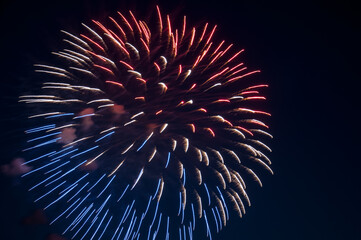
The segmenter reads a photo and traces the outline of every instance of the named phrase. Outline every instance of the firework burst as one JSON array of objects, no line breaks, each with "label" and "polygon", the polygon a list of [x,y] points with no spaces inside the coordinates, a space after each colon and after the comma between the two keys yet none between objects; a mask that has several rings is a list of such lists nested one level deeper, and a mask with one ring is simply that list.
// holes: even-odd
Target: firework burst
[{"label": "firework burst", "polygon": [[262,184],[254,169],[260,166],[272,173],[270,162],[265,153],[271,150],[260,140],[272,136],[267,132],[268,126],[262,121],[271,114],[258,110],[259,102],[265,99],[259,92],[268,85],[252,83],[250,76],[260,71],[249,71],[239,59],[243,50],[233,52],[233,45],[215,41],[213,37],[217,27],[206,24],[200,27],[188,27],[185,16],[178,30],[173,26],[169,15],[163,16],[157,6],[153,27],[136,18],[132,12],[110,17],[107,26],[93,19],[90,26],[84,24],[84,33],[79,36],[63,31],[67,48],[54,54],[63,62],[56,66],[36,64],[37,72],[44,73],[47,79],[37,93],[21,96],[20,101],[28,103],[34,111],[28,118],[38,125],[25,132],[30,135],[28,151],[35,157],[25,163],[34,168],[22,176],[29,181],[35,181],[29,190],[37,194],[36,201],[56,213],[51,223],[60,222],[65,226],[64,233],[72,238],[85,239],[191,239],[196,228],[212,239],[212,232],[220,232],[234,212],[241,217],[245,212],[245,206],[250,204],[246,191],[246,179],[250,177]]}]

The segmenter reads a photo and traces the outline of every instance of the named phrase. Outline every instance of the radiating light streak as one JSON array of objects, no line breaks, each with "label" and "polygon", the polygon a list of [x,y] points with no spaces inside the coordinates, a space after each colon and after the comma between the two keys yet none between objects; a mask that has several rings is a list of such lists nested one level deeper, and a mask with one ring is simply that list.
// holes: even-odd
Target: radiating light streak
[{"label": "radiating light streak", "polygon": [[61,32],[69,36],[78,42],[82,44],[86,47],[89,48],[88,44],[84,41],[76,36],[66,31],[62,30],[61,31]]},{"label": "radiating light streak", "polygon": [[224,83],[226,84],[230,83],[245,77],[253,74],[256,73],[260,72],[260,70],[255,70],[237,77],[235,77],[231,79],[230,79]]},{"label": "radiating light streak", "polygon": [[161,177],[158,181],[157,187],[155,192],[152,198],[152,200],[154,200],[158,193],[161,181]]},{"label": "radiating light streak", "polygon": [[60,194],[62,194],[70,188],[71,188],[82,180],[90,174],[88,173],[86,173],[86,174],[77,180],[58,194],[62,195]]},{"label": "radiating light streak", "polygon": [[57,202],[64,197],[71,191],[76,187],[77,187],[77,184],[76,184],[73,186],[63,194],[60,196],[55,200],[46,206],[44,209],[45,210]]},{"label": "radiating light streak", "polygon": [[87,24],[82,23],[82,27],[83,26],[95,37],[104,44],[103,40],[99,34],[95,31],[86,25]]},{"label": "radiating light streak", "polygon": [[[75,59],[73,60],[79,64],[77,65],[85,66],[83,65],[87,65],[87,63],[84,59],[80,57],[76,54],[72,54],[74,53],[67,51],[63,50],[65,51],[59,51],[58,53],[65,57],[66,56],[72,58],[70,59]],[[69,72],[65,70],[65,72],[64,72],[67,76],[71,76],[72,74]]]},{"label": "radiating light streak", "polygon": [[133,231],[133,229],[136,223],[137,219],[137,217],[134,218],[136,211],[135,209],[133,212],[133,214],[131,220],[129,224],[128,229],[127,231],[124,239],[127,240],[128,240],[130,236]]},{"label": "radiating light streak", "polygon": [[116,132],[114,131],[111,132],[101,137],[94,141],[97,142],[98,142],[103,139],[110,136]]},{"label": "radiating light streak", "polygon": [[134,70],[134,69],[130,64],[120,60],[119,62],[124,65],[124,66],[130,70]]},{"label": "radiating light streak", "polygon": [[[80,231],[88,221],[91,216],[92,216],[95,211],[95,209],[93,209],[93,210],[87,218],[82,225],[78,230],[73,236],[72,239],[75,238],[75,237]],[[74,222],[62,233],[65,234],[68,229],[72,226]],[[82,218],[85,217],[85,216],[88,212],[87,210],[86,214],[82,216]],[[80,223],[80,222],[81,221],[77,222]]]},{"label": "radiating light streak", "polygon": [[184,152],[187,152],[189,147],[189,139],[188,138],[184,138]]},{"label": "radiating light streak", "polygon": [[120,32],[123,38],[126,39],[126,35],[124,31],[119,25],[117,21],[116,21],[111,17],[109,17],[113,23],[117,28]]},{"label": "radiating light streak", "polygon": [[[74,148],[76,149],[73,149],[70,151],[63,154],[52,159],[52,160],[56,160],[64,157],[77,151],[78,151],[78,148]],[[72,148],[74,146],[69,146],[71,147],[65,148],[68,150]],[[60,153],[59,151],[57,154]],[[63,152],[62,150],[61,152]]]},{"label": "radiating light streak", "polygon": [[[83,235],[81,239],[79,240],[83,240],[84,238],[90,230],[96,221],[97,219],[97,217],[95,217],[91,224],[84,234]],[[86,223],[88,221],[87,219]],[[74,239],[74,236],[73,237]]]},{"label": "radiating light streak", "polygon": [[[90,204],[90,206],[82,208],[84,209],[80,211],[80,212],[75,218],[71,224],[68,228],[69,229],[72,225],[73,227],[69,230],[72,231],[81,223],[81,222],[91,209],[93,206],[93,204]],[[83,226],[82,225],[78,231],[80,231]],[[95,209],[94,210],[95,212]]]},{"label": "radiating light streak", "polygon": [[99,237],[98,239],[102,239],[102,237],[104,234],[109,224],[113,217],[114,216],[111,216],[106,225],[103,231]]},{"label": "radiating light streak", "polygon": [[[56,114],[60,114],[60,112],[52,112],[48,113],[40,114],[30,116],[28,117],[29,119],[34,118],[47,116]],[[55,96],[49,96],[49,98],[55,98]],[[38,97],[44,98],[44,96],[40,96]]]},{"label": "radiating light streak", "polygon": [[52,151],[52,152],[47,153],[38,157],[25,162],[20,165],[25,165],[38,160],[51,155],[55,153],[56,153],[56,151]]},{"label": "radiating light streak", "polygon": [[[149,32],[146,24],[146,23],[142,21],[139,21],[139,25],[141,29],[141,32],[144,34],[145,38],[145,40],[147,41],[146,45],[147,43],[149,46],[150,35],[150,30]],[[143,40],[142,38],[141,40]]]},{"label": "radiating light streak", "polygon": [[[110,74],[110,75],[115,76],[114,72],[110,69],[106,67],[100,65],[94,64],[93,65],[93,66]],[[130,71],[129,69],[128,71]]]},{"label": "radiating light streak", "polygon": [[56,125],[54,124],[48,124],[50,125],[46,125],[39,127],[30,129],[25,131],[25,133],[30,134],[28,133],[33,133],[37,132],[51,129],[55,128]]},{"label": "radiating light streak", "polygon": [[36,202],[37,202],[43,198],[51,193],[64,184],[65,184],[66,181],[63,181],[63,182],[59,184],[52,189],[50,190],[46,193],[41,196],[35,200],[33,201]]},{"label": "radiating light streak", "polygon": [[66,218],[70,218],[68,217],[71,216],[73,212],[75,212],[76,209],[89,197],[91,193],[88,193],[80,202],[66,217]]},{"label": "radiating light streak", "polygon": [[214,208],[211,209],[212,211],[215,222],[217,234],[219,231],[219,230],[217,218],[215,214]]},{"label": "radiating light streak", "polygon": [[51,128],[47,129],[47,132],[54,131],[65,128],[76,126],[76,124],[67,124],[62,126],[56,127],[55,128],[55,124],[53,128]]},{"label": "radiating light streak", "polygon": [[80,46],[80,45],[73,42],[67,39],[63,39],[63,41],[67,43],[73,47],[77,49],[83,53],[86,54],[90,53],[89,52],[90,47],[87,45],[85,48]]},{"label": "radiating light streak", "polygon": [[185,208],[183,203],[182,207],[181,218],[181,224],[183,224],[184,220],[184,212]]},{"label": "radiating light streak", "polygon": [[157,150],[155,147],[151,155],[149,156],[148,161],[148,162],[152,162],[151,161],[154,157],[157,151]]},{"label": "radiating light streak", "polygon": [[252,136],[253,136],[253,133],[247,129],[243,127],[239,126],[235,126],[235,128],[239,129],[247,133]]},{"label": "radiating light streak", "polygon": [[123,164],[125,160],[124,158],[118,165],[108,176],[109,177],[113,175]]},{"label": "radiating light streak", "polygon": [[[64,53],[65,52],[74,56],[78,57],[78,58],[83,60],[82,62],[86,65],[88,66],[88,62],[89,64],[91,61],[90,57],[85,55],[85,52],[84,54],[70,50],[71,49],[64,49]],[[80,68],[73,67],[69,67],[69,69],[75,69],[91,75],[91,76],[95,77],[95,75],[90,71]]]},{"label": "radiating light streak", "polygon": [[217,206],[215,206],[216,212],[218,217],[220,230],[222,230],[222,222],[219,211],[218,210]]},{"label": "radiating light streak", "polygon": [[28,191],[32,191],[34,189],[47,181],[60,173],[62,171],[59,171],[54,174],[50,176],[44,180],[35,185],[28,190]]},{"label": "radiating light streak", "polygon": [[203,151],[201,151],[202,153],[202,161],[203,159],[207,167],[209,164],[209,158],[207,152]]},{"label": "radiating light streak", "polygon": [[179,192],[179,205],[178,214],[177,215],[179,216],[181,212],[182,206],[182,192]]},{"label": "radiating light streak", "polygon": [[158,233],[162,218],[162,213],[160,213],[159,219],[158,223],[157,228],[153,236],[153,240],[157,238],[156,237]]},{"label": "radiating light streak", "polygon": [[90,192],[106,175],[107,174],[103,174],[87,191],[88,192]]},{"label": "radiating light streak", "polygon": [[114,179],[116,176],[115,174],[111,179],[110,181],[109,179],[109,181],[103,190],[98,194],[96,198],[99,198],[104,192],[108,187]]},{"label": "radiating light streak", "polygon": [[61,214],[56,217],[53,221],[51,221],[49,225],[51,225],[61,217],[70,209],[81,199],[79,198],[69,206],[66,210],[61,212]]},{"label": "radiating light streak", "polygon": [[144,213],[144,217],[142,218],[146,218],[145,217],[148,212],[151,202],[153,197],[151,196],[150,195],[149,199],[146,209]]},{"label": "radiating light streak", "polygon": [[258,140],[255,140],[251,139],[250,142],[254,143],[254,144],[259,146],[268,151],[268,152],[272,152],[272,149],[269,147],[264,143]]},{"label": "radiating light streak", "polygon": [[131,117],[130,119],[133,119],[139,116],[145,115],[144,114],[144,112],[140,112],[136,114]]},{"label": "radiating light streak", "polygon": [[143,45],[143,46],[149,56],[150,52],[149,48],[143,39],[141,39],[141,41]]},{"label": "radiating light streak", "polygon": [[77,119],[87,117],[95,116],[97,114],[93,113],[90,113],[92,114],[87,114],[74,117],[73,119]]},{"label": "radiating light streak", "polygon": [[100,146],[98,145],[96,146],[95,146],[86,150],[71,156],[70,158],[74,158],[86,153],[93,150],[98,148]]},{"label": "radiating light streak", "polygon": [[135,182],[130,190],[134,190],[133,189],[137,184],[143,173],[144,169],[145,168],[142,168],[139,174],[138,175],[138,176]]},{"label": "radiating light streak", "polygon": [[81,192],[89,183],[90,182],[88,182],[84,184],[69,200],[66,201],[69,202]]},{"label": "radiating light streak", "polygon": [[196,30],[194,27],[192,29],[191,38],[189,42],[188,48],[189,50],[192,45],[193,44]]},{"label": "radiating light streak", "polygon": [[150,225],[150,227],[152,227],[154,223],[157,216],[159,204],[159,201],[157,201],[155,210],[153,215],[154,215],[153,219]]},{"label": "radiating light streak", "polygon": [[272,163],[268,157],[260,151],[257,151],[257,154],[263,158],[267,163],[267,164],[271,165]]},{"label": "radiating light streak", "polygon": [[53,115],[45,117],[45,119],[55,118],[58,117],[68,116],[72,116],[75,114],[73,113],[63,113],[61,114]]},{"label": "radiating light streak", "polygon": [[183,186],[185,186],[186,181],[186,177],[185,168],[183,168]]},{"label": "radiating light streak", "polygon": [[124,228],[125,227],[122,227],[117,238],[117,240],[119,240],[119,239]]},{"label": "radiating light streak", "polygon": [[[143,222],[144,217],[143,219],[144,214],[143,212],[142,217],[140,217],[140,221],[138,225],[138,227],[134,234],[134,236],[138,235],[138,239],[140,235],[141,234],[138,234]],[[134,238],[135,237],[132,238],[133,240]]]},{"label": "radiating light streak", "polygon": [[[113,107],[115,105],[113,104],[107,104],[99,106],[98,105],[98,109],[103,108],[109,107]],[[106,81],[109,82],[111,81]]]},{"label": "radiating light streak", "polygon": [[[112,239],[110,240],[114,240],[115,237],[117,232],[118,232],[119,229],[121,225],[121,223],[120,223],[117,228],[113,235]],[[121,232],[122,232],[123,228],[122,229],[120,232],[119,236],[120,236]],[[118,238],[119,238],[119,237],[118,237]]]},{"label": "radiating light streak", "polygon": [[77,168],[86,162],[86,160],[82,162],[66,172],[59,177],[47,184],[44,186],[46,187],[57,181],[67,175],[72,172]]},{"label": "radiating light streak", "polygon": [[[45,73],[58,76],[61,77],[65,77],[67,78],[68,76],[66,74],[52,71],[44,70],[35,70],[35,72],[44,73]],[[55,54],[55,53],[53,54],[58,55],[62,57],[67,58],[70,60],[74,60],[73,59],[60,54]]]},{"label": "radiating light streak", "polygon": [[[64,52],[61,51],[57,52],[52,52],[52,54],[65,59],[69,61],[73,62],[77,65],[83,65],[83,62],[85,65],[85,61],[82,59],[78,57],[68,53],[69,52]],[[67,71],[60,71],[64,73],[58,73],[59,75],[67,78],[71,78],[71,74]],[[55,74],[55,76],[57,72],[42,70],[34,70],[37,72],[42,72],[51,74]]]},{"label": "radiating light streak", "polygon": [[212,76],[201,85],[203,85],[209,82],[210,81],[214,80],[215,79],[220,76],[230,68],[228,67],[225,68],[221,71],[217,73]]},{"label": "radiating light streak", "polygon": [[109,208],[105,213],[103,217],[98,225],[98,226],[90,239],[91,240],[92,240],[98,231],[100,227],[103,222],[109,211]]},{"label": "radiating light streak", "polygon": [[208,197],[208,206],[210,206],[211,202],[211,200],[208,188],[206,183],[203,183],[204,186]]},{"label": "radiating light streak", "polygon": [[219,193],[222,200],[223,206],[225,208],[226,212],[227,220],[229,220],[229,215],[227,206],[225,201],[223,195],[219,189],[217,185],[216,187]]},{"label": "radiating light streak", "polygon": [[207,211],[203,210],[203,213],[206,224],[207,230],[207,236],[209,236],[210,240],[212,239],[211,234],[210,227],[209,226],[207,217],[206,212]]},{"label": "radiating light streak", "polygon": [[127,213],[123,220],[123,224],[125,222],[129,215],[134,205],[135,201],[134,199],[130,207],[131,208],[129,208]]},{"label": "radiating light streak", "polygon": [[47,167],[61,160],[57,160],[52,162],[51,162],[40,167],[32,170],[26,173],[21,176],[22,178],[28,175],[38,171]]},{"label": "radiating light streak", "polygon": [[[130,49],[130,51],[131,49],[136,56],[138,60],[140,58],[139,51],[137,48],[128,42],[124,44]],[[138,71],[128,70],[129,71],[127,72],[136,73],[140,74],[139,78],[140,76],[141,78],[141,74],[137,72]]]},{"label": "radiating light streak", "polygon": [[154,132],[152,132],[143,143],[136,151],[138,152],[139,150],[143,148],[143,147],[150,138],[152,137],[153,133]]}]

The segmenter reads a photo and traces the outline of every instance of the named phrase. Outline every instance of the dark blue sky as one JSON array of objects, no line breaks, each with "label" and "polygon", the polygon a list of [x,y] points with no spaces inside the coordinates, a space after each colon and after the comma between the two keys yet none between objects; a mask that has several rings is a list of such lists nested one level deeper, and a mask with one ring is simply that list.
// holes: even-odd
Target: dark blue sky
[{"label": "dark blue sky", "polygon": [[[238,48],[246,48],[244,59],[248,66],[262,69],[261,76],[270,86],[267,96],[269,100],[268,107],[273,116],[271,120],[271,132],[275,137],[271,144],[273,151],[271,158],[275,175],[270,177],[265,171],[263,176],[264,188],[253,187],[249,192],[253,205],[242,220],[232,222],[216,239],[240,239],[247,240],[272,239],[361,239],[361,232],[359,216],[360,210],[360,129],[360,45],[361,24],[360,10],[351,0],[335,3],[316,1],[234,1],[227,0],[209,1],[188,0],[171,3],[167,1],[133,1],[129,4],[125,1],[32,1],[6,0],[0,5],[1,93],[2,97],[1,138],[1,160],[4,164],[17,155],[22,142],[22,129],[21,109],[16,105],[17,97],[29,84],[25,83],[32,70],[32,64],[40,60],[46,61],[50,51],[62,48],[59,29],[74,31],[80,30],[79,22],[92,18],[99,19],[118,10],[133,9],[141,15],[158,3],[164,12],[186,14],[190,22],[195,24],[206,20],[219,25],[219,35],[225,37],[226,41],[236,43]],[[10,216],[22,204],[17,191],[11,189],[9,181],[2,178],[1,188],[6,192],[1,193],[1,232],[11,240],[10,233],[16,232],[16,216]],[[38,239],[29,235],[27,239]]]}]

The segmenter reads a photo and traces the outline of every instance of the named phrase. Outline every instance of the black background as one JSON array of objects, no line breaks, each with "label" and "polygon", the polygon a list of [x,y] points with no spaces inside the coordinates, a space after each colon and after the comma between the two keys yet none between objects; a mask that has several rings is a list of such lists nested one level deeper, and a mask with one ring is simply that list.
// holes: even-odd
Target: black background
[{"label": "black background", "polygon": [[[262,69],[261,76],[270,86],[267,96],[269,100],[268,107],[271,114],[271,132],[275,137],[271,144],[274,176],[262,175],[264,187],[260,189],[252,188],[250,194],[252,205],[243,219],[233,221],[214,239],[361,239],[360,214],[360,131],[360,58],[361,12],[354,2],[342,1],[336,3],[317,1],[234,1],[227,0],[209,1],[120,1],[32,1],[6,0],[1,2],[0,17],[0,45],[1,141],[1,163],[5,164],[18,155],[24,140],[21,109],[16,103],[18,97],[30,84],[33,63],[46,61],[51,58],[49,52],[61,49],[62,45],[60,30],[64,29],[70,32],[78,32],[81,28],[80,23],[94,19],[101,20],[119,10],[124,12],[131,8],[139,17],[154,11],[154,5],[158,3],[164,13],[187,15],[189,22],[195,24],[207,21],[218,26],[218,37],[223,37],[228,42],[234,42],[238,49],[245,48],[244,60],[249,67]],[[2,176],[1,183],[0,239],[42,239],[42,232],[52,231],[44,227],[37,229],[25,229],[18,223],[27,210],[22,199],[25,191],[14,181]]]}]

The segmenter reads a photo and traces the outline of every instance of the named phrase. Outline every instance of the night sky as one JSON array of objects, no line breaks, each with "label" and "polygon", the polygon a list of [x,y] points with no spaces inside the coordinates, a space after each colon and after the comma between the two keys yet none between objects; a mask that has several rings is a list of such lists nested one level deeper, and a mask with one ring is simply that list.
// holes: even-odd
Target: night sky
[{"label": "night sky", "polygon": [[[361,167],[360,148],[360,79],[361,10],[351,0],[334,3],[327,1],[233,1],[228,0],[210,1],[189,0],[185,1],[88,1],[84,0],[36,1],[2,0],[0,7],[0,53],[1,69],[0,82],[1,103],[0,136],[1,150],[0,165],[9,163],[14,157],[21,156],[21,149],[24,143],[24,117],[22,107],[17,104],[17,97],[34,82],[32,64],[52,59],[50,52],[62,49],[60,29],[75,33],[81,30],[80,23],[95,19],[100,20],[119,11],[133,10],[140,17],[150,13],[158,2],[163,12],[181,16],[188,15],[188,23],[196,24],[208,21],[219,26],[217,36],[235,44],[237,49],[246,48],[242,59],[250,68],[263,70],[259,77],[270,85],[266,95],[268,99],[267,108],[272,114],[270,121],[270,131],[274,137],[270,144],[274,152],[270,155],[275,176],[270,176],[266,171],[260,176],[265,186],[248,189],[252,204],[244,218],[234,220],[218,235],[214,235],[214,239],[237,239],[248,240],[271,239],[361,239],[360,210],[360,176]],[[46,225],[31,227],[21,224],[25,216],[35,209],[18,180],[0,176],[1,186],[0,208],[0,239],[45,239],[46,234],[56,231]]]}]

